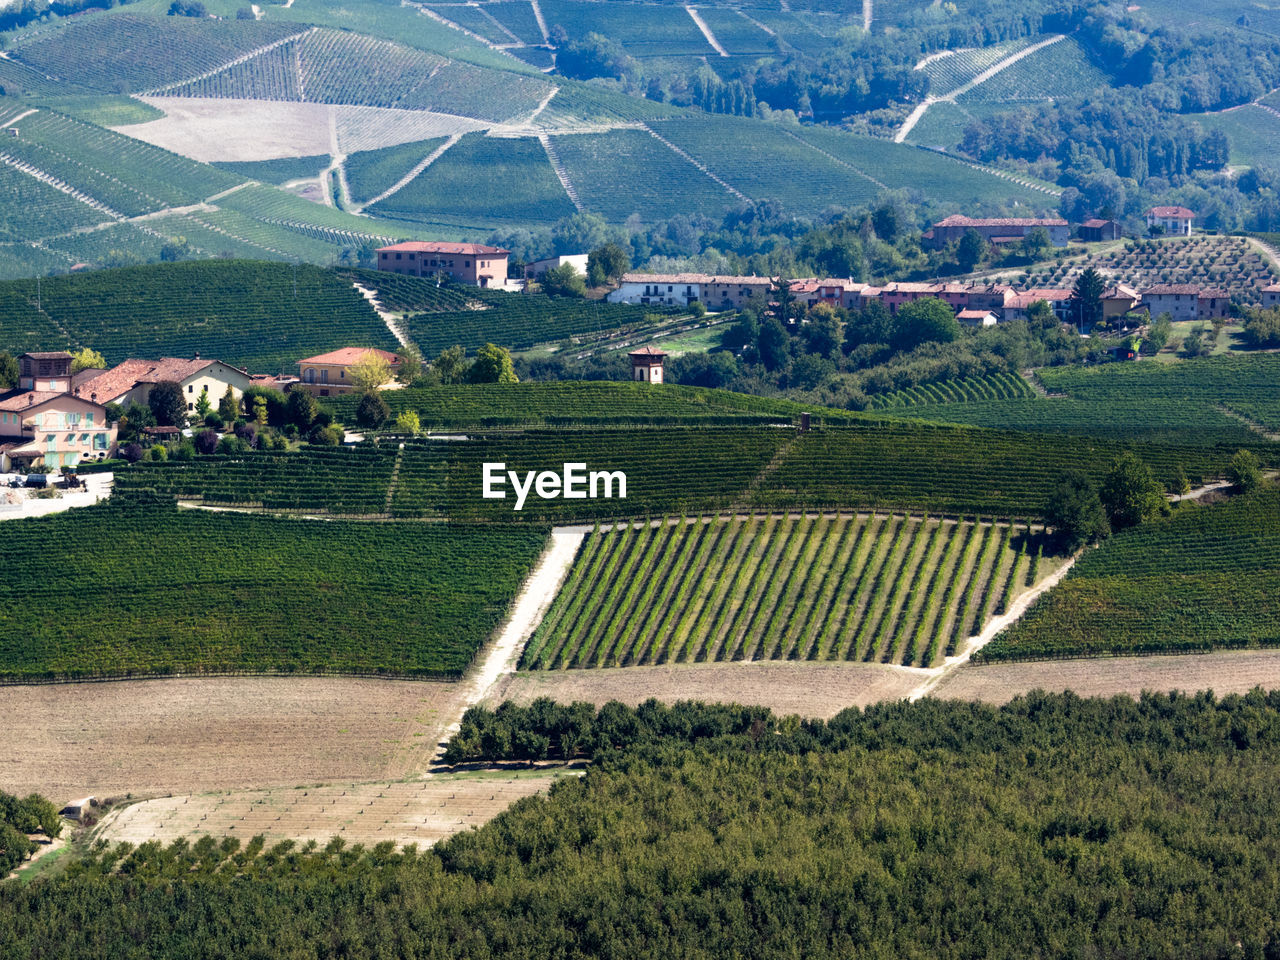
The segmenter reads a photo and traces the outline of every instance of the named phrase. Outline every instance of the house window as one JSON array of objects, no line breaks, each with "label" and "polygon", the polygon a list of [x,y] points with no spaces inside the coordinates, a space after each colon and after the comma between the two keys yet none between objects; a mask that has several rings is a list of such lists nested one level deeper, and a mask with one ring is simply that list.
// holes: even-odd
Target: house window
[{"label": "house window", "polygon": [[193,394],[194,390],[194,385],[189,385],[188,388],[188,392]]},{"label": "house window", "polygon": [[192,403],[188,403],[185,408],[189,411],[193,411],[194,409],[194,404]]},{"label": "house window", "polygon": [[415,254],[411,252],[411,253],[408,254],[408,258],[411,262],[415,260]]},{"label": "house window", "polygon": [[104,433],[96,433],[93,438],[93,450],[107,450],[107,435]]},{"label": "house window", "polygon": [[87,426],[93,426],[95,417],[94,413],[91,411],[85,414],[85,421]]},{"label": "house window", "polygon": [[402,254],[398,252],[397,252],[395,256],[397,261],[401,260],[402,258]]},{"label": "house window", "polygon": [[329,383],[329,369],[323,369],[320,372],[321,376],[320,383]]},{"label": "house window", "polygon": [[321,389],[319,392],[320,396],[325,397],[329,396],[329,391],[326,389]]},{"label": "house window", "polygon": [[339,373],[341,379],[345,379],[345,370],[340,370]]}]

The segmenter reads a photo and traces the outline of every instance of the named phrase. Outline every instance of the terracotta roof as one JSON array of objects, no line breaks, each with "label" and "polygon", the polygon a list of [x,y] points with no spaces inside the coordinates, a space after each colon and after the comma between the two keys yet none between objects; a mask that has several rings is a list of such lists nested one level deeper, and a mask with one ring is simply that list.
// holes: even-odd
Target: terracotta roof
[{"label": "terracotta roof", "polygon": [[966,309],[960,311],[957,315],[957,319],[981,319],[993,315],[993,311],[982,309]]},{"label": "terracotta roof", "polygon": [[1212,289],[1206,289],[1190,284],[1161,284],[1146,288],[1142,292],[1142,296],[1193,295],[1199,298],[1229,298],[1229,294],[1225,291]]},{"label": "terracotta roof", "polygon": [[399,363],[397,356],[393,353],[380,349],[364,347],[348,347],[300,360],[298,364],[321,364],[348,365],[358,362],[368,353],[372,353],[394,365]]},{"label": "terracotta roof", "polygon": [[630,272],[624,274],[621,279],[621,283],[662,284],[696,284],[749,285],[769,284],[773,283],[773,278],[756,276],[713,275],[697,273],[657,274]]},{"label": "terracotta roof", "polygon": [[73,355],[64,351],[55,351],[51,352],[30,352],[19,355],[34,359],[41,360],[63,359],[70,360],[74,359]]},{"label": "terracotta roof", "polygon": [[667,353],[656,349],[650,346],[646,346],[638,350],[628,353],[629,357],[641,359],[661,359],[667,357]]},{"label": "terracotta roof", "polygon": [[[110,402],[126,394],[139,383],[182,382],[220,361],[196,357],[191,359],[175,358],[164,358],[153,360],[130,358],[115,367],[74,384],[81,397],[96,395],[99,402]],[[222,364],[248,376],[247,372],[226,364]]]},{"label": "terracotta roof", "polygon": [[1262,292],[1280,293],[1280,283],[1272,283],[1262,287]]},{"label": "terracotta roof", "polygon": [[405,241],[395,244],[378,248],[376,252],[403,252],[436,253],[477,256],[483,255],[508,256],[511,251],[481,244],[425,241]]},{"label": "terracotta roof", "polygon": [[[86,398],[76,397],[69,393],[62,391],[25,391],[12,393],[0,400],[0,410],[7,411],[21,411],[38,407],[51,401],[66,398],[91,403]],[[95,403],[95,407],[103,405]]]},{"label": "terracotta roof", "polygon": [[1123,283],[1119,283],[1105,289],[1102,295],[1102,299],[1137,299],[1139,295],[1137,290]]},{"label": "terracotta roof", "polygon": [[997,227],[1015,226],[1020,227],[1035,227],[1066,226],[1068,221],[1058,218],[972,218],[962,215],[956,214],[947,217],[933,226],[938,227],[970,226]]},{"label": "terracotta roof", "polygon": [[1148,216],[1164,218],[1195,219],[1198,215],[1189,209],[1181,206],[1158,206],[1151,208],[1148,212]]},{"label": "terracotta roof", "polygon": [[927,293],[938,292],[943,285],[935,283],[911,282],[892,282],[881,289],[883,293]]}]

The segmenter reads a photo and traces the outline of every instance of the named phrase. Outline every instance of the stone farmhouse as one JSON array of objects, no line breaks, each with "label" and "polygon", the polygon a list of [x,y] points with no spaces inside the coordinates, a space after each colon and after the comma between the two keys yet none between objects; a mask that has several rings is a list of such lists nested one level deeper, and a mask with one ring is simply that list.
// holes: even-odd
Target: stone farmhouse
[{"label": "stone farmhouse", "polygon": [[117,437],[117,426],[108,422],[105,405],[73,393],[71,371],[72,355],[64,352],[25,353],[19,359],[19,389],[0,395],[0,469],[10,470],[14,465],[51,470],[74,466],[86,460],[105,459],[114,453]]},{"label": "stone farmhouse", "polygon": [[1273,283],[1266,286],[1262,289],[1262,304],[1264,308],[1273,309],[1280,306],[1280,283]]},{"label": "stone farmhouse", "polygon": [[1141,294],[1142,309],[1148,310],[1154,318],[1167,311],[1175,321],[1217,319],[1226,318],[1228,314],[1229,294],[1223,290],[1203,289],[1197,286],[1184,284],[1163,284],[1144,289]]},{"label": "stone farmhouse", "polygon": [[971,218],[964,215],[956,214],[934,224],[931,230],[922,235],[925,241],[935,248],[941,248],[954,241],[958,241],[971,229],[992,244],[1001,245],[1022,241],[1038,229],[1045,229],[1051,244],[1058,247],[1066,247],[1070,237],[1070,227],[1066,220],[1059,218]]},{"label": "stone farmhouse", "polygon": [[1175,236],[1191,236],[1194,221],[1197,217],[1196,213],[1184,207],[1178,206],[1156,206],[1147,211],[1146,220],[1149,231],[1157,228],[1166,235]]},{"label": "stone farmhouse", "polygon": [[417,277],[445,275],[460,283],[486,288],[507,289],[509,285],[507,279],[510,251],[480,244],[426,241],[406,241],[377,249],[377,269]]},{"label": "stone farmhouse", "polygon": [[146,406],[153,386],[161,382],[176,382],[181,386],[188,412],[194,412],[201,395],[207,392],[208,400],[215,408],[229,386],[237,400],[255,381],[247,371],[218,360],[204,359],[197,354],[193,359],[163,358],[158,360],[128,359],[110,370],[88,370],[77,373],[73,380],[72,391],[101,404],[115,403],[125,407],[135,402]]}]

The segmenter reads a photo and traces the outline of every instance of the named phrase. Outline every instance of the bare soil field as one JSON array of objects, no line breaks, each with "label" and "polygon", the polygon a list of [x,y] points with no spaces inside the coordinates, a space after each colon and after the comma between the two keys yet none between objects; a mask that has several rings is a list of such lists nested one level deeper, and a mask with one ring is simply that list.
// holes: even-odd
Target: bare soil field
[{"label": "bare soil field", "polygon": [[421,847],[485,823],[523,797],[545,791],[560,777],[578,775],[562,768],[521,771],[484,772],[439,776],[408,782],[383,781],[269,789],[159,798],[132,804],[107,814],[93,836],[115,842],[141,843],[154,839],[166,843],[179,838],[194,839],[204,834],[237,837],[245,841],[261,833],[271,842],[289,838],[302,842],[313,839],[322,845],[336,835],[349,842],[370,845],[389,840],[401,845],[415,843]]},{"label": "bare soil field", "polygon": [[879,701],[903,699],[932,674],[927,670],[872,663],[757,661],[714,663],[682,663],[654,666],[523,672],[502,677],[484,701],[492,707],[508,698],[524,704],[543,695],[561,702],[588,701],[599,705],[614,699],[633,706],[651,697],[667,702],[685,700],[766,705],[778,713],[828,718],[849,706],[862,707]]},{"label": "bare soil field", "polygon": [[331,154],[334,134],[343,153],[373,149],[487,128],[492,124],[446,114],[424,111],[287,101],[157,96],[138,98],[167,114],[162,118],[117,129],[126,134],[199,161],[252,161]]},{"label": "bare soil field", "polygon": [[979,700],[999,704],[1035,689],[1057,692],[1069,689],[1082,696],[1137,695],[1146,690],[1157,692],[1213,690],[1218,695],[1245,692],[1259,685],[1268,689],[1280,687],[1280,650],[1250,650],[1191,655],[1089,659],[1016,663],[975,667],[968,664],[953,673],[929,693],[933,698]]},{"label": "bare soil field", "polygon": [[218,678],[214,677],[0,687],[0,724],[6,732],[0,754],[0,790],[22,794],[36,791],[58,802],[85,796],[150,795],[387,777],[400,778],[429,763],[444,728],[462,710],[459,684],[343,678]]}]

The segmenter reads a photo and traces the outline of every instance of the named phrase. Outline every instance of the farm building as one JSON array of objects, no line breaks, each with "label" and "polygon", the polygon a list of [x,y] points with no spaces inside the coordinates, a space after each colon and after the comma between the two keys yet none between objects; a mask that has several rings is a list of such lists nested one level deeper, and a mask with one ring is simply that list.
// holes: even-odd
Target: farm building
[{"label": "farm building", "polygon": [[1120,223],[1114,220],[1093,218],[1081,224],[1078,231],[1080,240],[1086,242],[1098,242],[1119,239],[1123,238],[1123,229]]},{"label": "farm building", "polygon": [[1141,308],[1148,311],[1153,318],[1168,312],[1174,321],[1216,319],[1227,317],[1230,302],[1228,292],[1221,290],[1205,289],[1189,284],[1163,284],[1144,289],[1141,293]]},{"label": "farm building", "polygon": [[1176,206],[1157,206],[1147,210],[1146,219],[1149,232],[1159,232],[1166,235],[1181,236],[1190,236],[1197,215],[1192,211],[1184,207]]},{"label": "farm building", "polygon": [[1273,309],[1280,306],[1280,283],[1272,283],[1262,288],[1262,304],[1264,308]]},{"label": "farm building", "polygon": [[549,270],[556,269],[567,264],[572,265],[577,273],[586,276],[588,269],[588,254],[577,254],[545,258],[527,263],[524,275],[527,280],[539,280]]},{"label": "farm building", "polygon": [[794,281],[790,287],[791,293],[798,302],[804,303],[811,308],[822,303],[838,308],[851,309],[861,309],[867,299],[873,298],[879,295],[879,289],[857,281],[834,279],[807,279]]},{"label": "farm building", "polygon": [[1028,319],[1028,312],[1033,304],[1039,301],[1046,302],[1061,322],[1068,323],[1074,321],[1075,305],[1074,291],[1070,289],[1032,288],[1025,291],[1017,293],[1007,301],[1004,310],[1004,320],[1009,321],[1017,319]]},{"label": "farm building", "polygon": [[1139,308],[1140,294],[1133,288],[1124,284],[1116,284],[1105,289],[1101,298],[1103,317],[1104,321],[1109,321],[1115,318],[1123,316]]},{"label": "farm building", "polygon": [[992,244],[1003,244],[1021,241],[1038,229],[1044,229],[1052,245],[1062,247],[1067,245],[1070,235],[1070,229],[1067,221],[1059,218],[972,218],[959,214],[950,216],[935,224],[924,236],[934,247],[939,249],[954,241],[958,241],[971,229]]},{"label": "farm building", "polygon": [[507,286],[507,279],[509,251],[479,244],[443,242],[405,241],[377,249],[377,267],[381,270],[418,277],[444,275],[462,283],[481,287],[502,289]]},{"label": "farm building", "polygon": [[976,327],[986,327],[998,325],[999,319],[994,311],[978,309],[964,309],[957,314],[957,319],[962,325]]},{"label": "farm building", "polygon": [[387,361],[393,376],[399,367],[399,359],[395,354],[379,349],[359,347],[348,347],[304,359],[299,362],[300,380],[292,386],[320,397],[334,396],[350,393],[354,388],[348,375],[350,368],[370,354]]},{"label": "farm building", "polygon": [[116,445],[117,425],[108,421],[105,406],[76,396],[67,390],[16,390],[0,398],[0,469],[10,469],[12,464],[23,464],[29,468],[42,467],[49,470],[73,466],[90,459],[103,459],[111,455]]},{"label": "farm building", "polygon": [[237,400],[254,380],[246,371],[221,361],[196,357],[192,358],[162,358],[158,360],[128,359],[110,370],[85,370],[75,375],[72,386],[73,393],[99,403],[115,403],[125,406],[135,402],[146,406],[152,387],[161,382],[176,382],[181,386],[188,412],[194,412],[201,395],[206,392],[209,402],[215,407],[230,386]]},{"label": "farm building", "polygon": [[756,294],[767,296],[773,284],[773,278],[750,276],[720,276],[694,273],[680,274],[660,274],[626,273],[621,279],[619,288],[608,295],[608,300],[615,303],[687,306],[696,301],[701,302],[711,310],[738,309]]},{"label": "farm building", "polygon": [[646,347],[628,354],[633,368],[633,381],[659,384],[663,382],[664,374],[664,360],[669,355],[652,347]]}]

